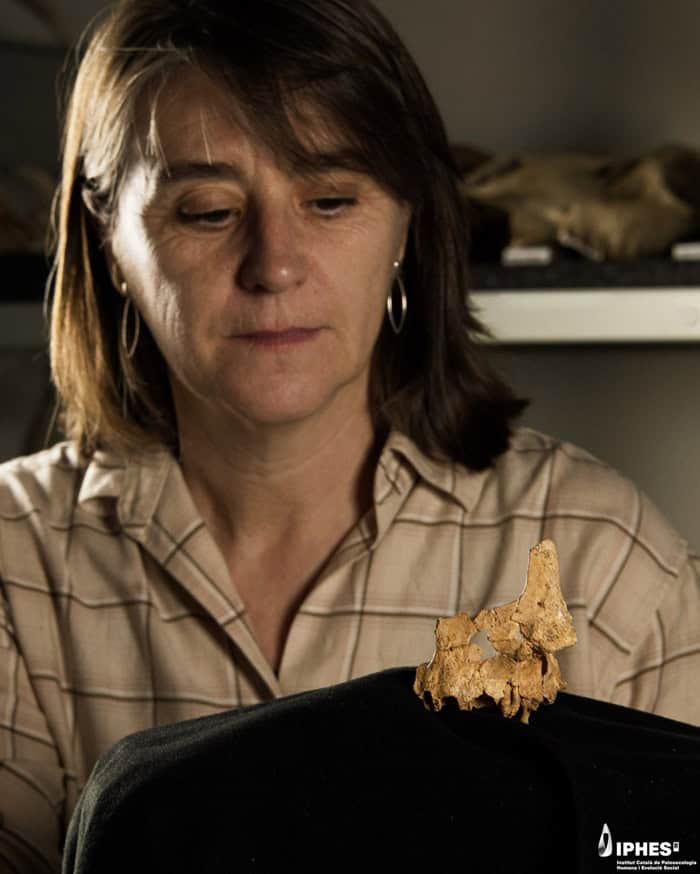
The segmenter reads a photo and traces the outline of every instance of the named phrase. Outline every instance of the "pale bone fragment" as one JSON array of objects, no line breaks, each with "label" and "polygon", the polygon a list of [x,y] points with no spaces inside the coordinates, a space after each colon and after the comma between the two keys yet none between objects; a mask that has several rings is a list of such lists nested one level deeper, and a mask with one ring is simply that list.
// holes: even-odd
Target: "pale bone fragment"
[{"label": "pale bone fragment", "polygon": [[[557,553],[553,541],[545,540],[530,550],[525,589],[517,600],[495,608],[482,610],[473,620],[465,613],[438,620],[436,627],[436,650],[430,662],[418,666],[413,689],[428,709],[440,710],[448,698],[455,698],[460,709],[470,710],[496,703],[505,717],[520,716],[522,722],[527,723],[530,715],[542,701],[553,702],[559,690],[566,687],[554,652],[575,644],[577,640],[572,618],[561,593]],[[481,647],[471,642],[474,635],[483,630],[497,654],[485,660]]]}]

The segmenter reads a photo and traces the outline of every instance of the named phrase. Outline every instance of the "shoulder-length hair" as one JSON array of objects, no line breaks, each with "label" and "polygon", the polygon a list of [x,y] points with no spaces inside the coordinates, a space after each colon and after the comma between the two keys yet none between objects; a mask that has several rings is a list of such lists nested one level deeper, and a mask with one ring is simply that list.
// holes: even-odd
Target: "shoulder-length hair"
[{"label": "shoulder-length hair", "polygon": [[[182,66],[195,66],[225,84],[254,134],[295,167],[317,166],[319,156],[304,122],[309,113],[343,143],[347,166],[371,175],[413,210],[403,269],[409,315],[398,337],[384,324],[375,349],[371,375],[371,409],[377,429],[401,429],[428,455],[455,460],[477,470],[486,467],[509,445],[510,421],[524,406],[490,367],[481,344],[486,332],[469,307],[467,296],[467,226],[457,186],[458,174],[438,110],[413,59],[385,18],[365,0],[123,0],[85,36],[67,81],[62,148],[62,174],[54,210],[54,268],[51,286],[51,366],[62,405],[64,432],[87,453],[103,447],[127,453],[158,442],[177,451],[177,430],[166,364],[144,324],[134,357],[127,355],[119,335],[124,303],[111,281],[104,252],[125,174],[137,143],[136,107],[148,98],[153,119],[159,92]],[[158,161],[157,131],[152,124],[144,149]]]}]

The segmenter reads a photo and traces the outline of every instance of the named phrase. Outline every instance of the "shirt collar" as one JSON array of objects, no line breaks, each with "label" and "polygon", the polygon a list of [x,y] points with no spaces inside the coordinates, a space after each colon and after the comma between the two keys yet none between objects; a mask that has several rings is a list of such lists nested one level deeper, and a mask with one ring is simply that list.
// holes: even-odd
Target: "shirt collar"
[{"label": "shirt collar", "polygon": [[85,469],[77,499],[78,504],[84,506],[91,504],[99,506],[105,501],[116,500],[119,519],[123,524],[146,525],[150,520],[157,505],[170,469],[176,462],[171,453],[163,447],[128,458],[103,450],[94,453]]},{"label": "shirt collar", "polygon": [[[94,454],[86,468],[78,495],[78,504],[104,499],[115,499],[118,503],[118,515],[123,524],[144,525],[151,519],[172,466],[177,463],[169,450],[162,448],[124,460],[124,458],[106,451],[99,451]],[[393,430],[389,435],[381,454],[375,477],[374,497],[377,504],[382,503],[391,491],[402,494],[419,478],[460,504],[467,512],[475,505],[482,488],[485,472],[475,472],[456,462],[436,460],[423,453],[407,435]]]},{"label": "shirt collar", "polygon": [[401,492],[419,477],[436,489],[457,502],[468,512],[475,505],[482,488],[486,472],[475,472],[456,462],[436,460],[423,453],[407,435],[397,431],[391,431],[381,455],[375,481],[375,501],[380,502],[389,488]]}]

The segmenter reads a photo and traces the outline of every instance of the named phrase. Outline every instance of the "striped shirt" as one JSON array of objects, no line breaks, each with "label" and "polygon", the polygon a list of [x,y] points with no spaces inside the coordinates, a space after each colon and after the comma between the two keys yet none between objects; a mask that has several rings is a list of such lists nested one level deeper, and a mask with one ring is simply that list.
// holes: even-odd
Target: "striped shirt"
[{"label": "striped shirt", "polygon": [[548,536],[558,547],[563,591],[576,625],[579,643],[559,656],[569,691],[700,724],[700,699],[695,678],[700,672],[700,591],[687,546],[634,485],[582,450],[523,428],[491,469],[479,473],[426,458],[404,434],[390,434],[376,469],[372,507],[340,545],[292,619],[278,674],[266,662],[247,621],[246,610],[221,554],[196,509],[177,461],[165,451],[123,462],[103,451],[86,460],[67,442],[0,468],[0,870],[44,872],[59,868],[61,840],[80,791],[97,757],[126,733],[337,683],[394,666],[416,665],[432,657],[436,618],[498,605],[516,598],[524,586],[529,547]]}]

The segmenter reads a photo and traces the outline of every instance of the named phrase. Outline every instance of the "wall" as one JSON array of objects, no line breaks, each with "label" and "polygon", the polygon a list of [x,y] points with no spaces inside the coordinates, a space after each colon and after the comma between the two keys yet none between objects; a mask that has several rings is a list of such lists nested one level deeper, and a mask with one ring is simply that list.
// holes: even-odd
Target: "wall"
[{"label": "wall", "polygon": [[[700,113],[698,107],[700,4],[695,0],[483,0],[433,0],[429,3],[415,3],[404,0],[375,0],[378,7],[388,16],[417,58],[444,114],[451,139],[498,151],[580,148],[632,154],[674,140],[700,145]],[[2,81],[19,84],[4,92],[2,118],[12,136],[0,136],[0,162],[32,156],[48,167],[54,164],[56,138],[53,131],[54,107],[54,80],[61,62],[56,56],[18,55],[0,46],[0,74]],[[68,29],[75,34],[105,5],[104,0],[74,0],[65,4],[55,4]]]},{"label": "wall", "polygon": [[587,149],[634,153],[675,139],[700,146],[700,115],[698,108],[700,5],[696,0],[520,0],[433,0],[429,3],[411,3],[404,0],[375,0],[378,7],[389,17],[416,57],[444,115],[451,139],[498,151],[557,149]]},{"label": "wall", "polygon": [[3,89],[0,135],[0,165],[11,166],[19,163],[35,164],[53,173],[57,164],[58,141],[56,117],[56,80],[61,64],[61,55],[53,50],[26,47],[0,46],[0,81],[6,83]]},{"label": "wall", "polygon": [[694,345],[638,346],[591,346],[509,347],[492,351],[496,365],[522,397],[531,398],[531,404],[523,418],[522,423],[583,446],[634,480],[696,549],[700,546],[700,381],[700,350]]}]

